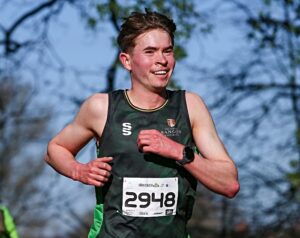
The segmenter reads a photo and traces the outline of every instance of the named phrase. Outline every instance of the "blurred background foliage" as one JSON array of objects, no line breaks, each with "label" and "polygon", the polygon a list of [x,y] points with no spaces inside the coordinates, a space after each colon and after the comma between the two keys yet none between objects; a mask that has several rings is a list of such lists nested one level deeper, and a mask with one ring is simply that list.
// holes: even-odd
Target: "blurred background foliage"
[{"label": "blurred background foliage", "polygon": [[[98,1],[62,0],[34,1],[0,0],[0,191],[0,199],[11,211],[21,237],[86,237],[92,218],[93,200],[85,198],[92,195],[92,189],[79,184],[72,186],[60,176],[49,170],[43,161],[47,141],[65,124],[72,118],[85,98],[94,92],[107,92],[120,87],[120,79],[124,73],[120,67],[115,39],[123,18],[133,11],[156,10],[172,17],[178,26],[175,53],[181,73],[175,73],[171,88],[184,88],[201,94],[213,114],[222,139],[238,166],[241,190],[235,199],[229,200],[212,193],[199,184],[197,200],[189,227],[192,237],[218,237],[222,238],[239,237],[300,237],[300,112],[299,104],[300,88],[299,80],[300,58],[300,2],[295,0],[256,0],[247,2],[242,0],[186,1],[182,0],[148,1],[143,0],[129,1],[106,0]],[[61,39],[71,45],[74,41],[54,34],[56,28],[67,28],[62,20],[68,9],[74,11],[84,31],[88,36],[102,39],[109,37],[110,46],[99,42],[99,69],[93,70],[73,66],[57,49]],[[208,57],[204,54],[196,58],[190,44],[204,45],[204,41],[226,28],[230,29],[226,34],[238,34],[230,44],[221,47],[233,49],[225,53],[219,54],[207,65]],[[71,52],[73,58],[83,58],[78,47]],[[93,158],[95,152],[86,151],[83,161]],[[108,55],[103,53],[107,47],[111,47]],[[100,66],[104,59],[105,67]],[[214,50],[212,46],[205,51]]]}]

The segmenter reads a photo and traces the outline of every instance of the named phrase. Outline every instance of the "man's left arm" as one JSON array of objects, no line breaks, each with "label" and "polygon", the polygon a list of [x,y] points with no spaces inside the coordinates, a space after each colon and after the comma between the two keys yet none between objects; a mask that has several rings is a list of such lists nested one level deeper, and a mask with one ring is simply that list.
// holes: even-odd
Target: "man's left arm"
[{"label": "man's left arm", "polygon": [[239,190],[239,186],[237,169],[233,161],[230,157],[218,135],[212,118],[204,102],[198,95],[191,93],[186,93],[186,98],[188,110],[192,128],[193,136],[196,145],[200,152],[200,154],[195,154],[195,158],[193,162],[184,165],[184,168],[188,170],[194,177],[209,189],[215,192],[231,198],[237,194]]},{"label": "man's left arm", "polygon": [[[200,154],[195,153],[193,161],[182,166],[187,170],[200,182],[209,189],[215,192],[231,198],[235,196],[239,190],[239,186],[237,168],[224,147],[217,133],[211,116],[207,108],[202,100],[198,95],[190,93],[186,93],[186,98],[188,110],[192,128],[193,137]],[[145,153],[155,153],[160,155],[177,161],[183,158],[184,145],[178,143],[165,136],[156,130],[142,130],[138,136],[137,143],[139,150]]]}]

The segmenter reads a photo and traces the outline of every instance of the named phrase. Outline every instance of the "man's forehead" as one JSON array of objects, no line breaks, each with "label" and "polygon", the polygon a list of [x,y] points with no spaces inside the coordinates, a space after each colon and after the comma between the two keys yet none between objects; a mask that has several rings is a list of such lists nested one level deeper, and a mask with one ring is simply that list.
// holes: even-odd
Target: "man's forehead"
[{"label": "man's forehead", "polygon": [[168,47],[172,46],[172,41],[170,36],[169,33],[163,30],[159,29],[153,29],[139,35],[135,40],[135,46],[139,46],[143,48],[150,47],[155,47],[153,48],[160,47]]}]

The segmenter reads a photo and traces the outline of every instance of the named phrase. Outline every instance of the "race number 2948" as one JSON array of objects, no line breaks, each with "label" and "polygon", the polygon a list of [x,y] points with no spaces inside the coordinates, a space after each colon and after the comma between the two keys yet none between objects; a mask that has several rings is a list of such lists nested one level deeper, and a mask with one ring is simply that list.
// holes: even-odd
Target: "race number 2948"
[{"label": "race number 2948", "polygon": [[178,178],[133,178],[125,177],[123,180],[123,186],[122,209],[123,215],[129,216],[140,217],[155,217],[162,216],[175,215],[176,211],[178,195]]}]

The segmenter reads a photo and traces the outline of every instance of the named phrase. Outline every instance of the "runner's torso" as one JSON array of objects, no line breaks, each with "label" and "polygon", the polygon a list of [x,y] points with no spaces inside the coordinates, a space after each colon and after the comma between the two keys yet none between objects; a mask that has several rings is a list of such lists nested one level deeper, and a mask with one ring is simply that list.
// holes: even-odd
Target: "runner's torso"
[{"label": "runner's torso", "polygon": [[104,208],[103,223],[98,237],[113,238],[127,238],[139,237],[156,238],[160,237],[169,238],[182,238],[187,236],[186,224],[191,215],[197,182],[186,170],[176,165],[176,161],[153,154],[144,154],[139,152],[136,143],[139,131],[145,129],[156,129],[173,140],[186,145],[193,145],[193,141],[190,123],[187,110],[184,91],[168,91],[168,99],[165,104],[155,110],[142,110],[135,107],[130,103],[125,91],[120,90],[109,93],[109,107],[107,120],[99,146],[98,157],[109,156],[113,157],[111,178],[104,188],[96,188],[97,203],[103,200]]}]

